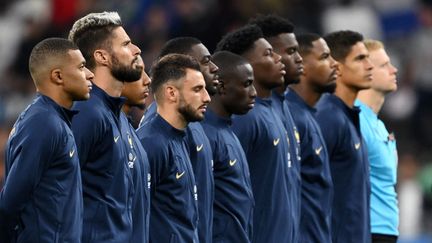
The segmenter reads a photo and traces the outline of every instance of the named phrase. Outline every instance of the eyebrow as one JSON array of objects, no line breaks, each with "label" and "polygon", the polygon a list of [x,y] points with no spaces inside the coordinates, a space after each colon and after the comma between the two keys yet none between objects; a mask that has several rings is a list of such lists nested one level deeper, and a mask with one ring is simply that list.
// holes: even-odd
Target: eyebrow
[{"label": "eyebrow", "polygon": [[361,54],[357,55],[354,59],[355,60],[362,60],[367,58],[370,56],[367,54]]}]

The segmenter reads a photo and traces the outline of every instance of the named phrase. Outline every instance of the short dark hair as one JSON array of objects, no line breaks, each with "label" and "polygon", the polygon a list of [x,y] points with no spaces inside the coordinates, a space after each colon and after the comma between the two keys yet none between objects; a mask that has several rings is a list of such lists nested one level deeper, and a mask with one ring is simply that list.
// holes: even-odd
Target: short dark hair
[{"label": "short dark hair", "polygon": [[263,34],[260,28],[256,25],[247,25],[239,29],[229,33],[222,38],[222,39],[217,45],[216,51],[229,51],[236,54],[241,55],[253,48],[255,41],[261,38],[264,38]]},{"label": "short dark hair", "polygon": [[214,53],[212,57],[213,62],[219,67],[219,72],[218,72],[220,79],[223,79],[227,77],[231,77],[236,71],[236,67],[241,66],[239,65],[249,64],[249,62],[245,58],[241,56],[228,51],[221,51]]},{"label": "short dark hair", "polygon": [[117,12],[103,12],[101,13],[91,13],[83,17],[75,22],[72,28],[69,33],[69,39],[78,45],[83,55],[87,62],[87,66],[91,69],[95,68],[96,64],[93,55],[93,53],[96,49],[101,48],[109,49],[111,43],[110,38],[114,29],[123,25],[120,17]]},{"label": "short dark hair", "polygon": [[277,15],[258,15],[255,19],[251,19],[248,23],[258,25],[262,31],[265,38],[271,37],[275,37],[276,36],[283,33],[293,33],[294,29],[294,25],[289,21]]},{"label": "short dark hair", "polygon": [[37,77],[37,73],[41,67],[46,65],[50,63],[49,60],[52,59],[57,59],[61,60],[67,55],[69,50],[78,50],[78,46],[72,42],[66,39],[62,38],[48,38],[41,41],[33,47],[29,59],[29,70],[31,75],[35,82],[38,82]]},{"label": "short dark hair", "polygon": [[151,72],[152,78],[151,87],[152,91],[156,94],[161,86],[171,80],[178,80],[186,76],[186,69],[192,69],[200,72],[200,67],[198,62],[192,57],[188,55],[180,54],[168,54],[156,62],[152,68]]},{"label": "short dark hair", "polygon": [[164,46],[162,47],[160,52],[159,57],[160,58],[166,55],[175,53],[180,54],[189,54],[191,51],[193,46],[196,45],[203,43],[198,39],[193,37],[176,37],[166,42]]},{"label": "short dark hair", "polygon": [[296,34],[296,38],[299,46],[299,52],[301,56],[306,55],[310,53],[313,47],[313,42],[321,38],[321,36],[317,34],[313,33],[305,33],[297,35]]},{"label": "short dark hair", "polygon": [[353,46],[357,43],[363,41],[363,37],[360,33],[353,31],[347,30],[343,30],[345,31],[338,31],[327,34],[324,38],[326,41],[331,51],[332,55],[332,56],[335,60],[339,62],[343,62],[350,52],[352,47]]}]

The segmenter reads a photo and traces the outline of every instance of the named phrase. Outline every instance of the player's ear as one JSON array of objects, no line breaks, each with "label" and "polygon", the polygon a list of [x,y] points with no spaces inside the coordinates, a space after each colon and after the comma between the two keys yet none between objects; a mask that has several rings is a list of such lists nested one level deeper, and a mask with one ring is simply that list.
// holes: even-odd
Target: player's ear
[{"label": "player's ear", "polygon": [[50,76],[50,80],[57,85],[59,85],[63,84],[64,80],[62,78],[62,73],[60,68],[56,68],[52,70],[51,69]]},{"label": "player's ear", "polygon": [[108,52],[104,50],[100,49],[94,51],[93,56],[95,60],[95,62],[105,66],[107,66],[109,63],[110,56]]},{"label": "player's ear", "polygon": [[168,83],[168,84],[165,85],[164,90],[164,95],[169,101],[173,103],[177,102],[179,94],[179,90],[173,85]]}]

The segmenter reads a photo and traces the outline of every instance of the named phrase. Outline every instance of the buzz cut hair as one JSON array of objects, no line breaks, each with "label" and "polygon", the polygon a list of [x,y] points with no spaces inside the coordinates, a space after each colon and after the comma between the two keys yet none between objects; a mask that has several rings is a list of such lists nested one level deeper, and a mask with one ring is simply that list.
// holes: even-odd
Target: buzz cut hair
[{"label": "buzz cut hair", "polygon": [[333,58],[337,61],[343,63],[350,52],[353,46],[359,42],[363,42],[363,36],[361,33],[349,30],[341,30],[343,31],[338,31],[330,33],[324,36],[324,38],[328,45],[331,51]]},{"label": "buzz cut hair", "polygon": [[122,26],[122,22],[120,17],[117,12],[102,12],[100,13],[91,13],[79,19],[74,23],[72,28],[69,33],[69,40],[73,41],[80,49],[84,57],[87,61],[87,66],[92,70],[96,64],[92,54],[95,50],[100,48],[109,49],[111,45],[110,37],[112,36],[112,33],[115,28]]},{"label": "buzz cut hair", "polygon": [[301,56],[310,54],[313,48],[313,43],[321,38],[323,38],[319,35],[314,33],[304,33],[302,34],[296,35],[296,37],[299,47],[299,52]]},{"label": "buzz cut hair", "polygon": [[255,41],[261,38],[265,38],[260,28],[256,25],[247,25],[230,33],[229,33],[223,37],[221,41],[217,44],[216,51],[228,51],[240,55],[242,55],[253,48]]},{"label": "buzz cut hair", "polygon": [[193,45],[197,45],[202,43],[200,40],[194,37],[190,37],[186,36],[188,37],[178,37],[171,39],[165,43],[160,52],[159,57],[160,58],[166,55],[171,54],[177,53],[178,54],[183,54],[188,55],[191,53]]},{"label": "buzz cut hair", "polygon": [[275,37],[276,36],[283,33],[293,33],[294,29],[294,25],[289,21],[288,20],[277,15],[271,14],[273,15],[259,15],[255,18],[250,20],[249,23],[252,24],[259,26],[265,38]]},{"label": "buzz cut hair", "polygon": [[186,70],[191,69],[200,72],[200,66],[196,59],[188,55],[182,54],[169,54],[164,56],[155,63],[152,68],[151,73],[151,79],[152,81],[150,85],[151,89],[155,95],[157,101],[158,97],[160,97],[160,89],[162,86],[170,81],[178,81],[186,76]]},{"label": "buzz cut hair", "polygon": [[385,47],[383,43],[381,41],[377,40],[370,39],[366,39],[365,41],[364,39],[364,43],[366,47],[368,50],[369,51],[373,51],[381,49],[384,49]]},{"label": "buzz cut hair", "polygon": [[212,57],[213,62],[219,67],[219,76],[220,80],[227,78],[230,78],[236,75],[237,67],[242,65],[249,64],[249,63],[246,58],[243,57],[234,53],[227,51],[220,51],[213,54]]},{"label": "buzz cut hair", "polygon": [[30,74],[36,85],[38,85],[41,80],[39,80],[40,73],[45,71],[51,68],[51,65],[57,64],[68,55],[69,50],[79,50],[78,46],[71,41],[67,39],[61,38],[48,38],[41,41],[33,47],[29,59],[28,65]]}]

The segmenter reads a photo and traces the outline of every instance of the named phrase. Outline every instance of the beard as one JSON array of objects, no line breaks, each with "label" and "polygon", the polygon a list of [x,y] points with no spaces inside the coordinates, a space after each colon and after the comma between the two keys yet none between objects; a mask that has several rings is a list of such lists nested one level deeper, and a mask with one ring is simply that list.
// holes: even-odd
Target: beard
[{"label": "beard", "polygon": [[336,82],[331,82],[333,83],[329,83],[323,86],[318,86],[317,89],[318,93],[322,93],[320,94],[327,93],[332,93],[330,94],[334,93],[334,92],[336,88]]},{"label": "beard", "polygon": [[203,117],[197,114],[197,113],[190,104],[186,104],[183,98],[180,99],[180,104],[178,110],[178,112],[182,115],[186,122],[191,123],[189,122],[194,122],[203,120]]},{"label": "beard", "polygon": [[113,61],[113,65],[111,69],[111,74],[118,80],[125,82],[134,82],[140,79],[143,69],[142,67],[138,66],[135,68],[133,68],[133,63],[136,59],[132,62],[130,66],[125,65],[119,62],[119,61],[115,55],[112,55]]}]

